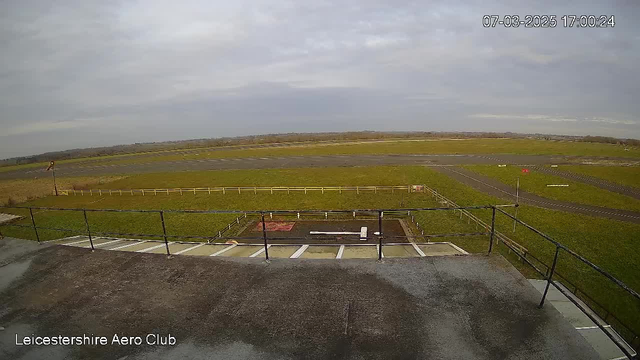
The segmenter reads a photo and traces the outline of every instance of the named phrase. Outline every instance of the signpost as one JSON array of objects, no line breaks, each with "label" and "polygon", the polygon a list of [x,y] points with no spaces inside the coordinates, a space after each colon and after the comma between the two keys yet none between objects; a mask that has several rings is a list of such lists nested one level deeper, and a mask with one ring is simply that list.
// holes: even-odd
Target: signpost
[{"label": "signpost", "polygon": [[55,172],[55,163],[54,161],[50,161],[50,163],[46,170],[47,171],[52,170],[53,178],[53,182],[54,186],[55,196],[58,196],[58,192],[56,183]]}]

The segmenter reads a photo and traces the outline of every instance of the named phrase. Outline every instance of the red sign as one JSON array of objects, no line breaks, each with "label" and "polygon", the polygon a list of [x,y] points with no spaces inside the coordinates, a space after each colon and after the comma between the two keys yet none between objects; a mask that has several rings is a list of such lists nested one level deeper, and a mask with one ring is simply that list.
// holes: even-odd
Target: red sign
[{"label": "red sign", "polygon": [[529,173],[529,169],[524,168],[523,170],[522,168],[522,173]]}]

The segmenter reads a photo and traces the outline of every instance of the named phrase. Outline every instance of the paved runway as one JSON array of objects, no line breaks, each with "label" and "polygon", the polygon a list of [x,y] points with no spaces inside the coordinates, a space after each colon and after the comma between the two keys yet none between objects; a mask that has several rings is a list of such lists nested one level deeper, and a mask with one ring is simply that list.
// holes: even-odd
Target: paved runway
[{"label": "paved runway", "polygon": [[[544,208],[613,219],[627,222],[640,223],[640,213],[632,211],[593,206],[551,199],[540,196],[521,190],[519,194],[519,203]],[[438,171],[481,192],[515,203],[515,188],[509,186],[489,177],[478,174],[460,167],[434,167],[434,170]]]},{"label": "paved runway", "polygon": [[[150,161],[133,164],[107,164],[103,165],[92,163],[61,164],[56,167],[56,175],[61,176],[86,176],[181,171],[200,170],[249,169],[284,168],[319,167],[354,166],[398,165],[451,165],[474,164],[504,164],[527,165],[562,164],[578,164],[595,159],[588,157],[541,155],[473,155],[456,154],[442,155],[424,155],[416,154],[392,155],[329,155],[307,156],[231,158],[170,161]],[[31,178],[37,178],[51,175],[42,168],[35,169],[31,168],[13,171],[1,172],[0,179]],[[602,160],[607,158],[597,158]]]}]

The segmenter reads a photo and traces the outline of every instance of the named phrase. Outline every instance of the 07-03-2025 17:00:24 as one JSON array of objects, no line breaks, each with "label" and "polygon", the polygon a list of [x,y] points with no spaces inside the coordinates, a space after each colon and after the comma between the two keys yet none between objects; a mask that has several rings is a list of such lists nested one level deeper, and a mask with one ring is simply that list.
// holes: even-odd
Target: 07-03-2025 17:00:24
[{"label": "07-03-2025 17:00:24", "polygon": [[492,28],[500,26],[507,28],[516,28],[520,27],[527,28],[553,28],[557,27],[572,28],[611,28],[615,27],[615,15],[564,15],[560,16],[554,15],[526,15],[522,16],[516,15],[484,15],[482,19],[482,25],[486,28]]}]

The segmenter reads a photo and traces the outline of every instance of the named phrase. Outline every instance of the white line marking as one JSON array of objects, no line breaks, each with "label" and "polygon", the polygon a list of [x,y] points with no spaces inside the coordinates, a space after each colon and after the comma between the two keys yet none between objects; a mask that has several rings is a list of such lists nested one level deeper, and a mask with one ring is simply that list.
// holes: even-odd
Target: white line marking
[{"label": "white line marking", "polygon": [[175,255],[179,255],[184,253],[195,249],[205,245],[204,243],[202,244],[196,245],[183,250],[179,251],[173,254]]},{"label": "white line marking", "polygon": [[147,242],[145,239],[144,241],[134,242],[134,243],[121,246],[110,249],[112,250],[117,250],[132,246],[140,244]]},{"label": "white line marking", "polygon": [[96,245],[94,246],[97,247],[103,246],[118,242],[123,241],[122,239],[116,239],[118,240],[114,240],[103,243]]},{"label": "white line marking", "polygon": [[336,259],[341,259],[343,255],[345,247],[345,245],[340,245],[340,247],[338,253],[336,257]]},{"label": "white line marking", "polygon": [[293,259],[298,258],[308,249],[309,245],[303,245],[293,254],[289,257]]},{"label": "white line marking", "polygon": [[[576,330],[583,330],[594,329],[598,329],[600,328],[596,325],[592,326],[580,327],[576,327]],[[609,328],[612,326],[610,325],[603,325],[603,328]]]},{"label": "white line marking", "polygon": [[234,244],[221,250],[217,252],[210,255],[208,256],[217,256],[237,246],[237,244]]},{"label": "white line marking", "polygon": [[424,252],[418,247],[416,243],[412,242],[411,243],[415,250],[421,257],[425,257],[426,256]]},{"label": "white line marking", "polygon": [[[250,257],[256,257],[261,254],[265,251],[265,249],[263,246],[261,249],[249,256]],[[268,246],[267,244],[267,249],[271,247],[271,244],[269,244]]]},{"label": "white line marking", "polygon": [[[150,247],[151,248],[147,248],[140,250],[139,250],[135,252],[142,253],[147,252],[165,246],[165,245],[163,242],[162,244]],[[167,243],[170,244],[172,244],[172,242]]]},{"label": "white line marking", "polygon": [[62,245],[70,246],[84,242],[88,242],[90,240],[88,239],[84,240],[83,240],[70,243],[64,244]]},{"label": "white line marking", "polygon": [[461,248],[452,243],[448,242],[445,243],[449,244],[452,247],[457,250],[463,254],[470,254]]}]

